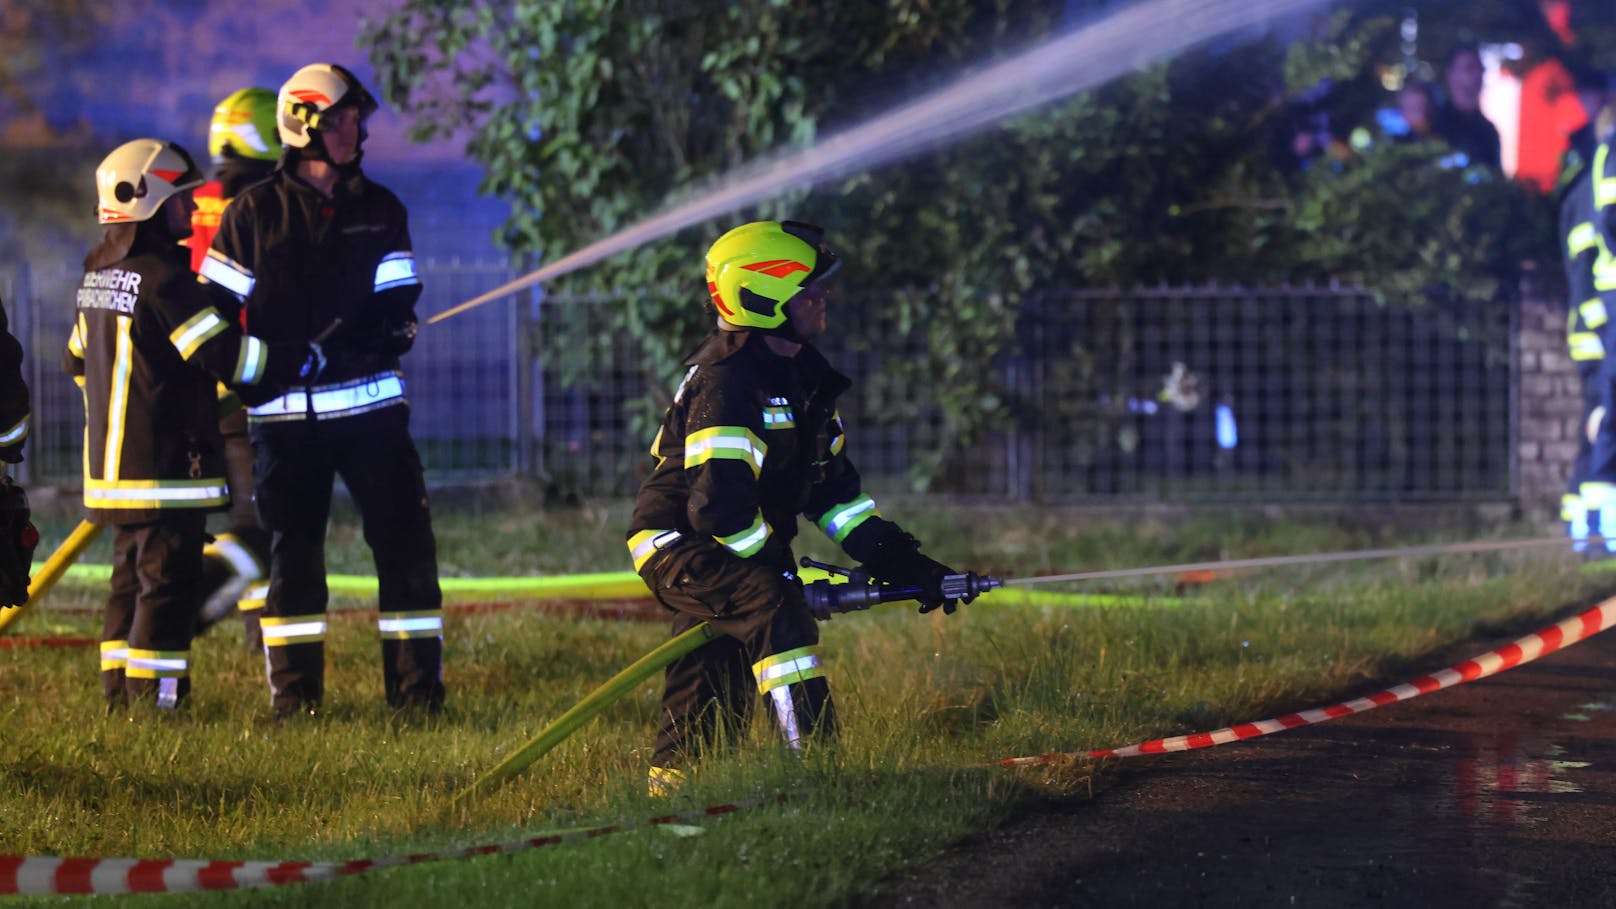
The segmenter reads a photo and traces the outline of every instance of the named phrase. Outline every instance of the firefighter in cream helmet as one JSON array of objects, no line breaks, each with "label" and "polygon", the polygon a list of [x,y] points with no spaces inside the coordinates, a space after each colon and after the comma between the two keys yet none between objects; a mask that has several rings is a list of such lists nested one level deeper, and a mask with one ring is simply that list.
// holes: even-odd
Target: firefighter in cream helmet
[{"label": "firefighter in cream helmet", "polygon": [[254,477],[259,519],[272,535],[268,594],[260,619],[273,709],[280,718],[317,713],[324,695],[327,589],[324,545],[335,478],[341,476],[361,516],[379,577],[378,625],[386,704],[435,711],[444,703],[442,601],[423,465],[408,429],[410,413],[401,359],[415,339],[415,304],[421,292],[405,209],[396,196],[360,170],[367,121],[376,102],[351,72],[335,64],[315,63],[297,70],[278,91],[277,131],[286,148],[271,177],[245,189],[228,206],[201,273],[222,305],[243,305],[247,326],[271,339],[318,344],[329,359],[322,380],[247,409],[256,460]]},{"label": "firefighter in cream helmet", "polygon": [[627,540],[635,568],[674,616],[675,635],[704,621],[724,635],[668,666],[662,716],[648,783],[654,793],[680,781],[686,765],[714,740],[719,726],[743,723],[761,694],[778,729],[792,748],[834,729],[834,715],[818,647],[818,631],[795,575],[791,546],[799,515],[808,518],[879,580],[926,589],[921,611],[956,607],[939,589],[950,568],[922,554],[915,538],[879,514],[850,459],[836,401],[850,384],[811,343],[827,329],[828,278],[839,264],[818,227],[792,220],[745,223],[721,236],[706,254],[708,292],[718,327],[685,362],[690,367],[652,445],[654,464],[639,492]]},{"label": "firefighter in cream helmet", "polygon": [[162,708],[176,708],[189,693],[189,647],[197,615],[205,514],[227,504],[219,435],[216,381],[234,385],[245,398],[257,398],[318,372],[321,362],[307,344],[273,345],[243,333],[237,323],[219,312],[196,284],[180,242],[190,234],[191,191],[202,182],[202,174],[182,147],[158,140],[141,138],[114,149],[96,171],[100,222],[108,226],[100,242],[87,256],[65,362],[83,393],[85,406],[84,501],[89,522],[115,526],[111,591],[104,614],[101,673],[109,709],[134,700],[153,700]]}]

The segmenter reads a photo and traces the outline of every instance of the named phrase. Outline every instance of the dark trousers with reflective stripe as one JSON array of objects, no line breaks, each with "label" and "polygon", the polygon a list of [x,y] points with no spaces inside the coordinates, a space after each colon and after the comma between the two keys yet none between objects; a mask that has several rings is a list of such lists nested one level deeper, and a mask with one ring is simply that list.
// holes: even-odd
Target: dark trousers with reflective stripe
[{"label": "dark trousers with reflective stripe", "polygon": [[[441,610],[442,600],[437,571],[435,546],[421,461],[408,431],[409,407],[399,404],[366,413],[323,421],[305,420],[253,424],[251,434],[257,457],[255,480],[259,518],[271,534],[270,580],[263,617],[324,616],[328,602],[324,546],[335,477],[341,476],[361,517],[364,538],[372,552],[379,584],[380,613]],[[386,701],[394,707],[415,703],[438,706],[444,698],[441,633],[425,637],[381,640]],[[318,704],[323,695],[324,644],[312,642],[266,647],[271,694],[276,712],[287,713]]]},{"label": "dark trousers with reflective stripe", "polygon": [[[671,663],[666,670],[660,722],[652,765],[667,768],[681,767],[720,740],[731,741],[745,729],[760,693],[751,666],[766,657],[817,644],[820,635],[803,597],[801,585],[783,576],[791,568],[789,552],[780,564],[761,556],[743,560],[711,541],[686,539],[655,555],[642,567],[641,575],[662,604],[677,613],[672,630],[676,636],[704,621],[724,635]],[[825,678],[815,677],[789,686],[801,735],[834,735],[834,710]]]},{"label": "dark trousers with reflective stripe", "polygon": [[[206,514],[203,510],[172,510],[155,522],[116,526],[113,541],[111,586],[103,617],[103,641],[127,641],[127,649],[166,652],[189,651],[201,596],[200,583]],[[185,699],[191,686],[188,674],[177,678],[128,678],[122,666],[102,670],[104,695],[110,704],[162,695],[166,703]]]},{"label": "dark trousers with reflective stripe", "polygon": [[1581,482],[1590,479],[1590,466],[1593,445],[1586,430],[1588,422],[1594,409],[1601,405],[1604,389],[1600,376],[1601,371],[1598,361],[1590,363],[1585,361],[1578,364],[1582,386],[1583,404],[1581,419],[1577,425],[1578,448],[1574,460],[1568,484],[1568,492],[1578,495]]}]

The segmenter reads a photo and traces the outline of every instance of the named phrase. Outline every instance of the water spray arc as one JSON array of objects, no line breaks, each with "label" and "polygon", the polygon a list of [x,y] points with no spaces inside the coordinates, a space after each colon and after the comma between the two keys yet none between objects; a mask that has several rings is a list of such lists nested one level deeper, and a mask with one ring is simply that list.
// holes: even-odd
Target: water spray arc
[{"label": "water spray arc", "polygon": [[1327,4],[1332,0],[1146,0],[1073,33],[1038,46],[801,151],[745,165],[708,192],[571,253],[524,276],[426,319],[432,324],[697,224],[752,205],[788,190],[858,173],[964,136],[989,125],[1093,87],[1216,38]]}]

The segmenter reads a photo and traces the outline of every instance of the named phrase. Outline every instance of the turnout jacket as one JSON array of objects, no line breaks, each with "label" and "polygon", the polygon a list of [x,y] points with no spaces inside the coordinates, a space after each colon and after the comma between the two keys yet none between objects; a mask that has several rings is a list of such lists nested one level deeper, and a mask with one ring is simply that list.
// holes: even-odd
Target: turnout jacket
[{"label": "turnout jacket", "polygon": [[1597,371],[1606,349],[1601,336],[1608,319],[1605,305],[1596,286],[1596,268],[1602,274],[1610,268],[1610,255],[1595,224],[1593,180],[1586,168],[1566,189],[1560,207],[1560,231],[1569,298],[1567,333],[1569,353],[1585,377]]},{"label": "turnout jacket", "polygon": [[288,154],[267,179],[244,188],[223,210],[217,234],[199,270],[201,282],[210,286],[218,299],[244,305],[247,330],[271,343],[320,342],[329,360],[316,385],[248,409],[251,422],[336,418],[405,403],[399,356],[408,350],[412,334],[401,330],[414,322],[414,306],[421,292],[403,206],[393,193],[353,169],[337,181],[330,199],[296,175],[294,159]]},{"label": "turnout jacket", "polygon": [[8,322],[4,308],[0,305],[0,461],[15,463],[22,460],[22,446],[29,432],[31,416],[29,390],[21,371],[23,347],[9,331]]},{"label": "turnout jacket", "polygon": [[218,425],[219,411],[216,380],[241,388],[245,399],[255,398],[246,387],[286,385],[296,378],[305,348],[274,347],[239,330],[231,310],[221,313],[197,284],[184,247],[140,233],[124,259],[86,273],[77,292],[75,320],[63,362],[83,393],[86,415],[84,454],[84,503],[93,523],[127,524],[155,520],[166,509],[222,507],[228,501]]},{"label": "turnout jacket", "polygon": [[835,402],[851,385],[813,346],[804,344],[795,358],[774,354],[761,334],[744,331],[716,331],[685,361],[689,368],[650,448],[656,462],[639,490],[627,541],[637,571],[657,552],[682,540],[722,547],[740,558],[788,554],[798,515],[806,516],[852,557],[863,562],[878,543],[902,531],[880,517],[873,500],[862,492],[859,474],[845,452],[846,435]]}]

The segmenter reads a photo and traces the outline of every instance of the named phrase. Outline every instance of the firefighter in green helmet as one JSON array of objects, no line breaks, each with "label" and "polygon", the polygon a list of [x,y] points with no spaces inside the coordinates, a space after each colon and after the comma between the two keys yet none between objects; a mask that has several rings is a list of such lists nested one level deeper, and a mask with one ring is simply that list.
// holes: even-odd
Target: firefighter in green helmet
[{"label": "firefighter in green helmet", "polygon": [[675,614],[673,632],[677,635],[703,622],[724,635],[668,666],[659,729],[648,783],[655,794],[680,782],[683,769],[726,727],[738,731],[761,696],[776,727],[792,747],[834,732],[834,712],[818,647],[819,633],[795,574],[791,547],[799,515],[808,518],[878,580],[924,588],[921,612],[958,605],[941,594],[941,580],[953,570],[921,553],[917,539],[881,516],[849,458],[836,400],[851,385],[811,343],[827,329],[828,278],[839,266],[819,227],[795,221],[747,223],[722,235],[707,252],[707,284],[718,327],[694,353],[651,448],[656,461],[638,493],[627,542],[636,569],[661,603]]},{"label": "firefighter in green helmet", "polygon": [[[223,437],[230,501],[225,528],[204,547],[204,596],[198,629],[205,629],[238,611],[244,619],[244,638],[250,649],[262,646],[257,618],[266,598],[270,537],[257,518],[252,475],[254,456],[249,437],[246,412],[238,399],[221,386],[220,431]],[[270,177],[283,150],[277,132],[277,95],[267,88],[249,87],[232,92],[215,106],[210,122],[208,147],[214,168],[212,178],[193,191],[196,204],[189,241],[192,271],[200,272],[227,205],[246,187]],[[230,316],[241,322],[239,311]]]}]

